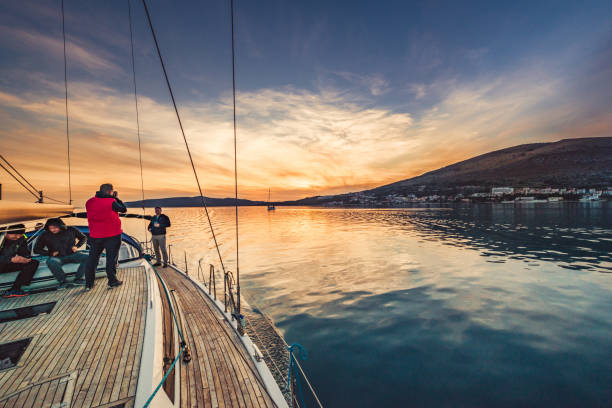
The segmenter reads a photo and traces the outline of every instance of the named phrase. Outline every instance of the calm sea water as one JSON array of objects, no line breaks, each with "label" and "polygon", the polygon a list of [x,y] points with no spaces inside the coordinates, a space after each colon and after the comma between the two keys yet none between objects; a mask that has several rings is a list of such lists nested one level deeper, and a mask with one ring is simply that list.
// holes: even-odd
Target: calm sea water
[{"label": "calm sea water", "polygon": [[[389,210],[363,209],[278,208],[274,213],[258,207],[240,208],[240,258],[242,286],[249,299],[272,318],[289,343],[300,342],[310,354],[304,365],[325,405],[332,407],[419,407],[612,406],[612,203],[566,203],[527,205],[484,205]],[[183,266],[183,250],[189,254],[191,273],[198,259],[219,265],[201,209],[166,209],[173,223],[168,236],[177,265]],[[212,219],[228,269],[235,270],[233,208],[213,208]],[[126,230],[140,238],[145,234],[139,220],[125,220]]]}]

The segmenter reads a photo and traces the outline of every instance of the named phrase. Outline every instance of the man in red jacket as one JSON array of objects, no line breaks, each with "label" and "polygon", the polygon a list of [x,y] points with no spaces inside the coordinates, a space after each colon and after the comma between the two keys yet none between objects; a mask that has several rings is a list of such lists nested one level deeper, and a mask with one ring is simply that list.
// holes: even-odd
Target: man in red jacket
[{"label": "man in red jacket", "polygon": [[86,203],[86,207],[90,236],[90,254],[87,262],[86,277],[86,290],[90,290],[94,287],[95,273],[102,251],[106,249],[106,271],[109,289],[119,286],[124,282],[118,280],[116,276],[116,270],[121,242],[121,233],[122,235],[121,222],[118,213],[125,213],[127,209],[121,200],[117,199],[117,193],[113,188],[112,184],[102,184],[99,190],[94,197],[90,198]]}]

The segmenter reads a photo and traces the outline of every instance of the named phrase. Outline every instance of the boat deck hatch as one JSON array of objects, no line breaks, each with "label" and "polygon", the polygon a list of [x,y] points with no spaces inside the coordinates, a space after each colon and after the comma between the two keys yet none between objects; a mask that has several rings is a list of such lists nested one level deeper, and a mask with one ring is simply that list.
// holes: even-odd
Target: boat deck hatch
[{"label": "boat deck hatch", "polygon": [[16,366],[18,363],[21,357],[31,342],[31,338],[29,338],[20,340],[8,343],[0,344],[0,370],[8,369]]},{"label": "boat deck hatch", "polygon": [[48,303],[28,306],[12,309],[4,310],[0,311],[0,323],[2,323],[14,321],[33,317],[37,316],[41,314],[49,314],[53,309],[56,303],[57,302],[50,302]]}]

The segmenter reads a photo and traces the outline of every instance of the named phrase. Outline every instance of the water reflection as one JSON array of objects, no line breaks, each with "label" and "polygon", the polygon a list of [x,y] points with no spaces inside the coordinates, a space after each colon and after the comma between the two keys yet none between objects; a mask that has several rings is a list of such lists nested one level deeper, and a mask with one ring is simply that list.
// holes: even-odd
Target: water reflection
[{"label": "water reflection", "polygon": [[[498,205],[466,206],[404,210],[360,210],[280,208],[270,213],[264,208],[240,208],[242,285],[251,300],[274,319],[289,341],[300,341],[312,357],[305,363],[327,406],[605,406],[612,397],[612,341],[612,283],[610,251],[612,240],[612,206],[608,203],[564,203],[521,207]],[[191,255],[190,271],[194,271],[197,259],[218,264],[202,211],[195,209],[167,209],[173,223],[169,236],[178,264],[182,264],[182,249]],[[227,266],[234,271],[233,210],[215,208],[212,216]],[[143,226],[136,220],[125,220],[126,230],[142,237]]]},{"label": "water reflection", "polygon": [[531,260],[537,260],[558,262],[560,267],[579,270],[583,269],[601,272],[612,272],[612,257],[609,250],[612,246],[612,235],[607,203],[586,204],[570,203],[562,206],[558,204],[524,206],[520,207],[500,205],[457,206],[454,211],[449,211],[442,217],[436,212],[407,213],[390,211],[377,213],[378,219],[392,227],[402,224],[417,231],[424,239],[434,239],[453,246],[461,246],[481,251],[481,256],[492,257],[487,262],[503,262],[507,259],[516,259],[523,260],[531,266],[538,266]]}]

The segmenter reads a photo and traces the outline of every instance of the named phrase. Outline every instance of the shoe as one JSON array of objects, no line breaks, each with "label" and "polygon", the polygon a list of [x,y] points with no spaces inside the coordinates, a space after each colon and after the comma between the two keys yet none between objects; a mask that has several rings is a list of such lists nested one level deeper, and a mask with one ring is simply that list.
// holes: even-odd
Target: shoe
[{"label": "shoe", "polygon": [[91,291],[93,288],[93,286],[87,286],[86,284],[85,291],[87,292]]},{"label": "shoe", "polygon": [[87,285],[84,279],[75,279],[72,283],[72,285],[83,286]]},{"label": "shoe", "polygon": [[121,286],[124,283],[121,281],[117,280],[117,281],[113,283],[109,283],[108,286],[109,289],[111,289],[115,287]]},{"label": "shoe", "polygon": [[4,293],[3,296],[4,298],[21,297],[27,296],[27,293],[21,290],[19,290],[11,289]]},{"label": "shoe", "polygon": [[75,286],[71,283],[65,282],[64,283],[60,283],[57,288],[57,290],[63,290],[65,289],[74,287]]},{"label": "shoe", "polygon": [[168,266],[169,265],[165,262],[164,261],[163,268],[167,268]]},{"label": "shoe", "polygon": [[163,265],[159,262],[156,262],[156,263],[152,265],[155,267]]}]

